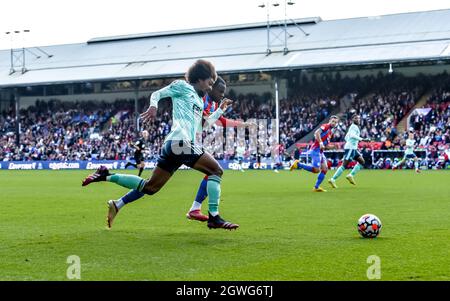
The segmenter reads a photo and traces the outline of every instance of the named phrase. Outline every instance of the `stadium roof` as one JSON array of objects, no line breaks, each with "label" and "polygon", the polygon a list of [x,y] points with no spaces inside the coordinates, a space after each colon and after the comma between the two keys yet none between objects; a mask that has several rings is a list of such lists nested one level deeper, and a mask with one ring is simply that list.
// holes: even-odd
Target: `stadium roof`
[{"label": "stadium roof", "polygon": [[372,64],[390,62],[438,60],[450,59],[450,9],[432,11],[325,21],[315,18],[291,20],[288,26],[288,53],[284,55],[282,41],[275,38],[278,34],[282,40],[285,35],[280,26],[271,26],[271,41],[281,45],[273,47],[271,55],[266,55],[267,43],[266,23],[259,23],[200,29],[112,37],[94,38],[85,43],[40,47],[52,56],[37,57],[38,49],[30,47],[26,52],[26,73],[16,72],[10,75],[10,50],[0,51],[0,87],[72,82],[143,78],[157,78],[182,75],[197,58],[210,59],[221,73],[319,67],[330,66]]}]

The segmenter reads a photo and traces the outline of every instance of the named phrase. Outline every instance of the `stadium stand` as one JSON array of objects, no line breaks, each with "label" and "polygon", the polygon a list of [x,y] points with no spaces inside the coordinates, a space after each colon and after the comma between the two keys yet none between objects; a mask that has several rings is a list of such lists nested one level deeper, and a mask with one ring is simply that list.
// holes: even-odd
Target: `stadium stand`
[{"label": "stadium stand", "polygon": [[[0,116],[0,160],[5,161],[54,160],[124,160],[130,157],[134,151],[128,144],[137,139],[134,120],[134,101],[120,98],[111,103],[90,101],[78,102],[63,102],[55,99],[47,102],[37,101],[35,105],[21,110],[21,127],[20,146],[15,145],[15,125],[13,109],[5,110]],[[341,147],[345,133],[351,122],[351,116],[356,113],[362,116],[361,135],[381,143],[381,150],[402,150],[407,133],[396,133],[397,122],[407,113],[427,87],[416,82],[425,82],[422,77],[415,79],[400,77],[395,79],[379,76],[375,81],[373,77],[366,77],[366,81],[375,86],[364,96],[356,98],[341,122],[332,141]],[[282,99],[280,110],[280,143],[287,147],[310,132],[320,122],[326,118],[339,107],[338,94],[326,96],[314,89],[301,89],[289,99]],[[411,124],[417,134],[417,143],[429,152],[427,156],[432,165],[438,163],[448,150],[450,141],[449,115],[450,111],[450,93],[441,86],[435,88],[425,107],[431,109],[427,115],[410,114]],[[272,100],[253,94],[237,96],[237,100],[226,117],[244,120],[255,119],[272,121],[275,116],[275,110]],[[153,159],[158,155],[164,137],[170,130],[170,101],[163,103],[158,119],[145,127],[150,132],[149,150],[145,158]],[[139,108],[141,112],[147,104],[148,98],[139,98]],[[217,158],[223,158],[224,154],[218,153]],[[325,84],[319,81],[313,86]],[[222,130],[218,127],[213,130]]]},{"label": "stadium stand", "polygon": [[[125,159],[133,153],[128,144],[137,138],[136,113],[143,111],[148,102],[147,97],[153,91],[168,84],[172,79],[182,77],[186,68],[194,59],[208,57],[227,80],[231,89],[230,94],[237,101],[227,113],[227,118],[268,120],[269,128],[273,129],[275,116],[274,83],[279,84],[279,139],[285,149],[295,147],[302,139],[303,147],[307,146],[312,132],[332,114],[338,114],[343,119],[332,141],[340,148],[351,115],[356,112],[363,116],[362,134],[371,138],[375,143],[363,146],[364,150],[402,150],[406,128],[402,121],[407,120],[415,130],[417,139],[435,161],[447,151],[449,134],[448,107],[449,75],[442,70],[447,70],[450,62],[450,9],[363,18],[324,21],[317,17],[289,21],[285,28],[289,33],[288,49],[278,45],[266,46],[267,28],[265,23],[245,24],[215,28],[97,38],[84,43],[40,47],[49,55],[26,60],[26,65],[19,68],[12,63],[10,50],[0,50],[0,161]],[[154,158],[159,152],[162,139],[170,129],[170,103],[162,107],[156,121],[146,127],[151,134],[147,158]],[[20,136],[16,120],[15,106],[20,106]],[[283,30],[280,26],[270,30]],[[215,154],[220,158],[228,154]]]}]

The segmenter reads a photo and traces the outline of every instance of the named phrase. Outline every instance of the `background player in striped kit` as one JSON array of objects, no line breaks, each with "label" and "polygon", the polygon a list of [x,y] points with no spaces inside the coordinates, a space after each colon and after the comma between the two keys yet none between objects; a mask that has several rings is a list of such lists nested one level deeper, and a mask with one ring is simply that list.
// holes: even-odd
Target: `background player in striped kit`
[{"label": "background player in striped kit", "polygon": [[[213,113],[218,109],[218,105],[223,98],[224,100],[226,89],[226,81],[221,77],[219,75],[211,90],[208,94],[203,97],[204,107],[203,115],[206,117]],[[189,219],[201,221],[207,221],[209,217],[201,212],[201,207],[204,200],[208,197],[207,186],[208,176],[206,175],[202,180],[198,189],[198,191],[190,209],[186,216]],[[250,122],[245,122],[237,120],[228,119],[222,116],[221,115],[216,123],[224,127],[241,127],[256,126],[256,123]],[[245,145],[239,145],[236,150],[236,157],[243,156],[245,149]],[[241,171],[244,171],[240,162],[239,167]]]},{"label": "background player in striped kit", "polygon": [[327,160],[324,154],[324,149],[328,146],[332,133],[333,129],[338,125],[339,117],[332,115],[329,120],[329,122],[322,125],[316,130],[314,134],[315,140],[313,144],[308,152],[312,159],[312,165],[302,163],[298,160],[294,161],[290,168],[291,171],[295,169],[302,169],[314,173],[319,173],[316,183],[313,189],[314,192],[327,192],[320,185],[325,178],[328,168]]}]

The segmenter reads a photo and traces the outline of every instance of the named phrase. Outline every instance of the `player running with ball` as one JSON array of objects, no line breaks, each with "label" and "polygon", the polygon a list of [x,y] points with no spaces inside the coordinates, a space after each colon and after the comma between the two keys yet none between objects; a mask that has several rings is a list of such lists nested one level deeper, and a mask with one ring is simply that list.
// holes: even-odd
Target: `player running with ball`
[{"label": "player running with ball", "polygon": [[344,154],[343,161],[342,165],[338,168],[332,178],[328,182],[333,188],[337,188],[336,181],[347,167],[350,162],[354,160],[358,162],[353,168],[351,172],[345,177],[351,184],[356,185],[354,178],[356,174],[361,168],[365,163],[365,161],[362,156],[358,150],[358,145],[359,141],[370,141],[370,139],[362,138],[360,136],[360,131],[359,127],[361,120],[360,116],[356,114],[352,116],[352,124],[349,128],[345,137]]},{"label": "player running with ball", "polygon": [[[202,131],[203,108],[204,104],[202,98],[206,92],[210,91],[217,77],[215,68],[210,62],[203,60],[197,60],[189,69],[186,75],[186,81],[176,80],[166,87],[152,93],[150,100],[150,106],[147,111],[141,114],[141,119],[145,123],[155,118],[159,100],[168,97],[172,98],[173,111],[172,116],[173,124],[170,132],[165,139],[161,155],[150,179],[144,179],[137,176],[125,174],[111,174],[107,168],[103,166],[83,180],[82,187],[95,182],[105,181],[115,183],[123,187],[131,189],[129,193],[118,200],[111,200],[107,203],[109,208],[107,218],[108,227],[110,228],[117,214],[121,208],[147,194],[152,195],[158,192],[167,182],[178,168],[183,164],[208,175],[207,190],[209,197],[209,209],[208,228],[237,229],[239,225],[223,220],[219,214],[219,204],[221,192],[221,181],[223,170],[213,156],[204,151],[197,137]],[[223,113],[232,101],[225,99],[216,111],[205,120],[205,127],[212,125]]]}]

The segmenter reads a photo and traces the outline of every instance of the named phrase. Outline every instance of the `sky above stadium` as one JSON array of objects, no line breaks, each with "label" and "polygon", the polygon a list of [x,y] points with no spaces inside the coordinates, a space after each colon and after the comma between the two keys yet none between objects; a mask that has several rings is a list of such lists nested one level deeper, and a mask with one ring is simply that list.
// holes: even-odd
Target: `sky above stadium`
[{"label": "sky above stadium", "polygon": [[[75,43],[82,43],[94,37],[121,35],[183,29],[208,27],[258,22],[265,22],[267,18],[267,9],[257,7],[262,3],[281,3],[278,7],[270,6],[269,14],[271,20],[284,19],[284,6],[285,0],[221,0],[101,0],[15,0],[2,2],[2,16],[0,20],[0,49],[8,49],[12,47],[25,47]],[[292,19],[319,16],[324,20],[339,19],[441,9],[450,9],[450,0],[302,0],[290,0],[296,4],[287,7],[287,16]],[[29,30],[31,32],[7,35],[5,32],[22,31]]]}]

